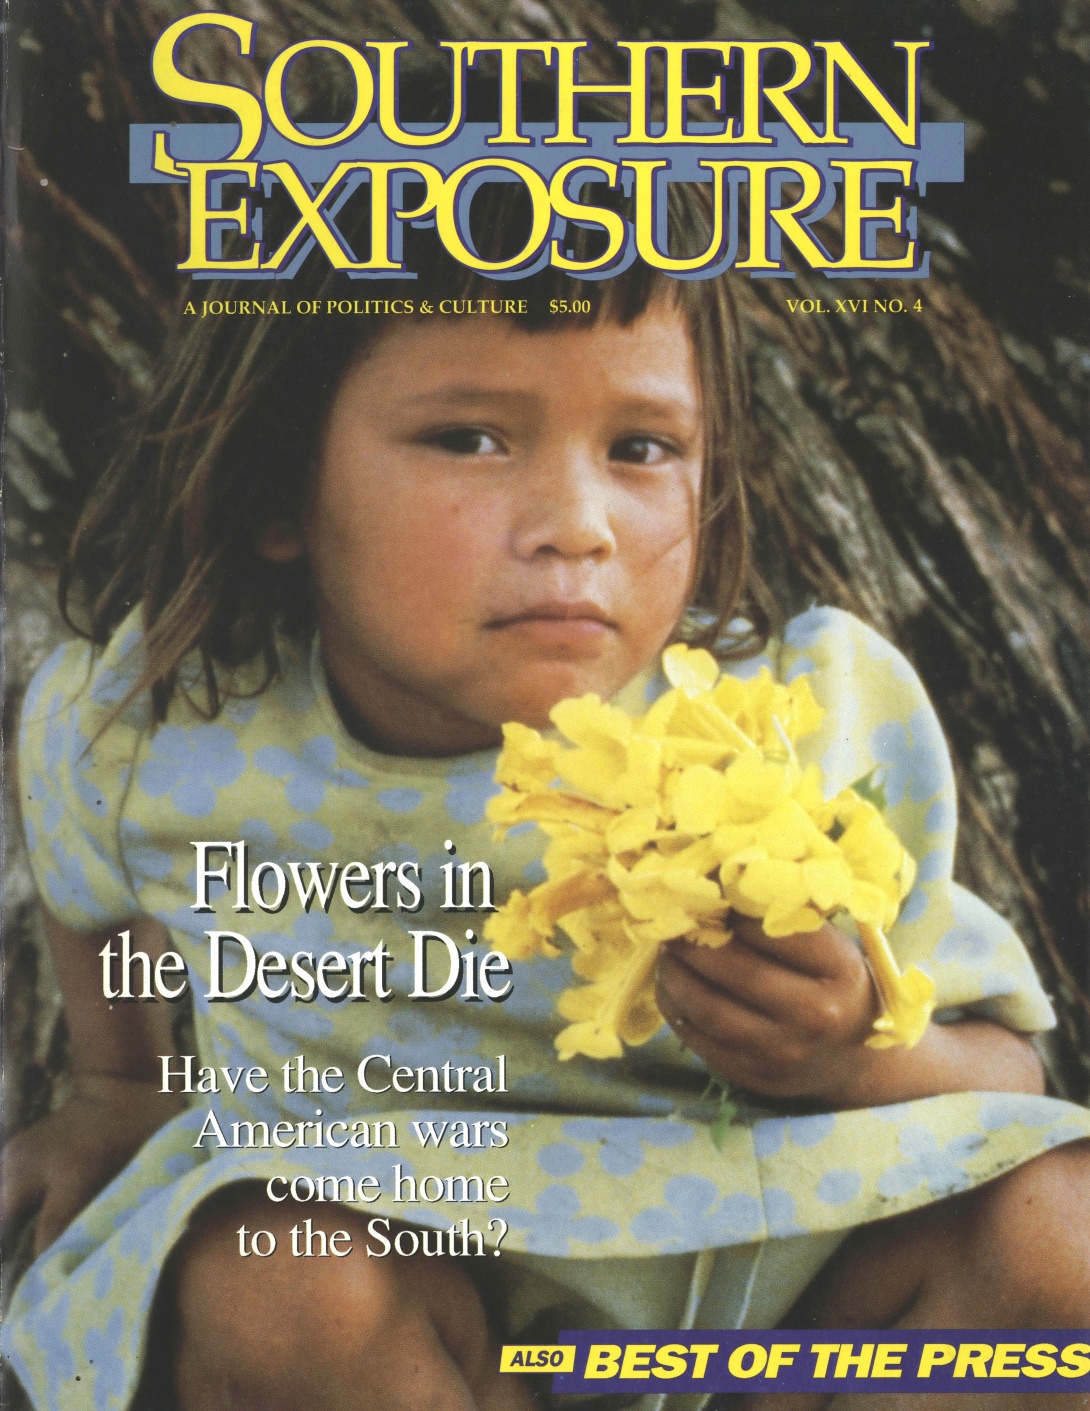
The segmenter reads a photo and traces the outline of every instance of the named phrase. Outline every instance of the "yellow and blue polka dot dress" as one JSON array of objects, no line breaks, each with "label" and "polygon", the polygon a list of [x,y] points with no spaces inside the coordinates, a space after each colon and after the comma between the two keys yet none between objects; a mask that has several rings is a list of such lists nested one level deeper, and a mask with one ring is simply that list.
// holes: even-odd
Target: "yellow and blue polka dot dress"
[{"label": "yellow and blue polka dot dress", "polygon": [[[273,1080],[265,1094],[194,1096],[191,1110],[165,1127],[30,1270],[14,1296],[3,1346],[38,1408],[126,1408],[136,1393],[157,1277],[198,1203],[227,1182],[284,1175],[377,1176],[381,1195],[360,1212],[444,1230],[467,1218],[501,1254],[487,1263],[505,1279],[511,1334],[552,1306],[557,1326],[749,1326],[779,1318],[846,1230],[971,1188],[1060,1143],[1090,1135],[1090,1112],[1059,1100],[998,1093],[951,1094],[869,1110],[791,1116],[747,1106],[718,1149],[701,1066],[668,1029],[619,1060],[557,1062],[555,995],[572,981],[567,957],[516,965],[513,992],[505,1002],[410,1002],[412,930],[440,930],[459,942],[483,917],[439,910],[448,839],[462,861],[485,859],[495,875],[496,900],[541,878],[541,835],[527,827],[497,844],[483,816],[493,785],[494,753],[426,761],[376,754],[348,734],[329,698],[317,646],[282,642],[282,673],[262,694],[246,697],[246,671],[221,714],[210,722],[182,692],[154,731],[140,697],[117,713],[140,662],[140,632],[130,624],[101,652],[73,643],[53,654],[33,680],[24,709],[20,780],[26,833],[42,900],[67,925],[92,932],[148,915],[164,922],[191,975],[200,1064],[265,1066]],[[971,1011],[1026,1033],[1051,1026],[1052,1013],[1021,944],[1001,917],[951,881],[956,818],[952,768],[937,720],[911,667],[889,644],[844,612],[816,608],[795,619],[768,655],[733,669],[748,675],[765,662],[785,680],[806,671],[827,718],[799,755],[820,762],[830,791],[882,768],[890,823],[919,862],[919,878],[890,937],[902,965],[914,960],[933,976],[944,1013]],[[194,911],[196,841],[246,842],[249,863],[417,863],[424,906],[414,914],[332,905],[235,912],[235,890],[211,884],[212,914]],[[259,952],[390,950],[392,1000],[207,1002],[210,929],[243,932]],[[368,1094],[354,1081],[358,1063],[371,1052],[409,1067],[506,1065],[506,1093]],[[234,1122],[394,1121],[398,1146],[223,1146],[207,1126],[210,1109],[229,1136]],[[500,1174],[510,1183],[503,1203],[395,1202],[394,1166],[411,1177]],[[467,1117],[507,1123],[507,1145],[422,1147],[410,1123]],[[298,1054],[320,1069],[337,1065],[347,1077],[341,1093],[284,1093],[280,1069]],[[637,707],[665,683],[641,677],[618,698]]]}]

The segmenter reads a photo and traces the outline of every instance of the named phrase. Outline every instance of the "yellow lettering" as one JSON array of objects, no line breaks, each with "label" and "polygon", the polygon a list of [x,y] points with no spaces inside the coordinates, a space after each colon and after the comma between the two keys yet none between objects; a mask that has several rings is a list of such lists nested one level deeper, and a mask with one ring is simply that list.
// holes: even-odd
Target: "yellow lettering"
[{"label": "yellow lettering", "polygon": [[[517,268],[532,258],[540,249],[548,235],[552,221],[552,209],[548,187],[539,173],[524,163],[497,157],[468,162],[457,168],[445,181],[435,203],[437,229],[444,246],[456,259],[474,269],[487,272],[501,271]],[[522,180],[531,199],[532,209],[531,230],[523,249],[507,259],[495,261],[484,260],[468,247],[463,239],[456,216],[459,196],[463,182],[476,171],[499,170],[512,172]]]},{"label": "yellow lettering", "polygon": [[878,1344],[876,1349],[873,1364],[869,1375],[874,1378],[898,1378],[902,1376],[901,1358],[908,1349],[908,1344]]},{"label": "yellow lettering", "polygon": [[926,1343],[921,1353],[918,1371],[918,1376],[922,1379],[929,1378],[934,1367],[950,1364],[955,1359],[956,1349],[953,1345],[944,1343]]},{"label": "yellow lettering", "polygon": [[452,95],[450,119],[441,130],[426,133],[410,132],[401,126],[397,109],[399,51],[412,47],[408,41],[373,41],[366,46],[377,53],[379,62],[379,89],[378,121],[384,135],[400,145],[414,147],[436,146],[445,143],[461,129],[464,121],[464,90],[465,54],[469,45],[466,41],[441,42],[439,48],[450,50],[452,55]]},{"label": "yellow lettering", "polygon": [[584,205],[571,199],[566,192],[567,181],[576,171],[589,170],[596,171],[607,177],[611,186],[616,186],[619,171],[618,164],[600,159],[587,157],[574,159],[560,167],[552,177],[549,189],[551,205],[556,214],[564,219],[590,223],[601,227],[607,234],[606,250],[594,258],[584,261],[571,259],[564,254],[559,240],[553,240],[551,259],[553,266],[571,272],[585,272],[605,268],[616,258],[623,248],[627,232],[626,224],[619,212],[607,208]]},{"label": "yellow lettering", "polygon": [[[370,66],[360,51],[342,42],[328,39],[311,39],[294,43],[278,53],[269,66],[264,83],[264,99],[269,118],[277,132],[298,145],[319,148],[346,141],[365,125],[374,101],[374,81]],[[315,50],[327,50],[345,58],[352,72],[356,91],[354,112],[345,125],[334,133],[323,135],[307,134],[298,127],[287,112],[284,94],[284,83],[288,68],[300,54]]]},{"label": "yellow lettering", "polygon": [[190,241],[187,259],[176,267],[181,271],[213,268],[223,271],[257,270],[260,259],[260,245],[256,244],[248,257],[234,259],[213,259],[209,250],[209,226],[218,222],[235,226],[243,237],[250,237],[250,198],[244,197],[236,207],[216,209],[208,206],[209,179],[214,175],[242,174],[250,188],[256,186],[258,163],[250,161],[225,161],[221,162],[179,162],[174,165],[189,178],[190,194]]},{"label": "yellow lettering", "polygon": [[904,228],[904,201],[900,194],[887,207],[868,207],[863,205],[864,175],[869,172],[886,172],[899,177],[905,186],[910,182],[913,162],[888,160],[867,162],[847,161],[830,161],[829,166],[843,172],[844,202],[844,257],[836,264],[845,269],[865,267],[869,269],[913,269],[916,263],[917,242],[910,241],[904,255],[888,258],[866,257],[863,252],[863,234],[866,223],[872,221],[889,221],[895,234],[902,235]]},{"label": "yellow lettering", "polygon": [[647,55],[657,44],[646,41],[617,41],[617,49],[628,50],[630,65],[629,83],[611,84],[579,83],[576,77],[577,55],[589,47],[587,41],[559,41],[553,45],[556,63],[557,87],[557,131],[544,139],[546,145],[585,145],[588,139],[577,134],[575,129],[577,97],[582,94],[627,96],[629,103],[629,132],[619,140],[646,142],[652,140],[646,130],[648,102]]},{"label": "yellow lettering", "polygon": [[481,54],[489,53],[499,55],[499,92],[500,126],[498,132],[487,139],[487,145],[530,145],[531,139],[523,135],[521,129],[520,79],[521,59],[524,54],[539,54],[546,63],[551,59],[554,45],[548,42],[496,41],[468,42],[465,47],[465,57],[467,65],[473,65]]},{"label": "yellow lettering", "polygon": [[[787,95],[806,82],[812,70],[812,56],[803,45],[789,41],[770,43],[755,41],[737,41],[727,46],[728,55],[738,50],[742,57],[742,124],[740,130],[734,117],[728,123],[724,141],[749,144],[772,144],[772,138],[763,134],[761,117],[765,97],[799,140],[808,146],[827,140],[812,129]],[[781,85],[765,85],[763,78],[763,59],[770,52],[785,53],[793,59],[794,67],[791,77]]]},{"label": "yellow lettering", "polygon": [[[812,210],[822,194],[822,180],[820,172],[809,163],[786,159],[775,161],[755,161],[727,164],[745,169],[749,175],[749,250],[746,259],[736,262],[737,269],[781,269],[783,262],[771,259],[768,248],[769,218],[773,220],[796,247],[811,268],[828,269],[833,263],[798,219],[799,214]],[[793,205],[769,208],[769,185],[773,171],[784,171],[798,178],[802,188],[800,196]]]},{"label": "yellow lettering", "polygon": [[825,135],[820,139],[824,142],[846,141],[837,131],[839,84],[839,73],[845,75],[886,126],[904,146],[919,147],[919,74],[921,53],[931,47],[929,41],[896,41],[892,47],[905,51],[906,60],[906,104],[904,117],[900,115],[867,72],[841,41],[817,41],[814,47],[826,51],[825,100]]},{"label": "yellow lettering", "polygon": [[1020,1374],[1020,1354],[1024,1352],[1026,1345],[1022,1343],[998,1343],[996,1347],[990,1371],[990,1377],[1017,1378]]},{"label": "yellow lettering", "polygon": [[993,1347],[989,1344],[961,1343],[958,1348],[952,1375],[956,1378],[964,1378],[971,1369],[974,1378],[986,1377],[988,1364],[993,1354]]},{"label": "yellow lettering", "polygon": [[1024,1376],[1036,1379],[1053,1375],[1056,1371],[1057,1365],[1055,1356],[1057,1349],[1055,1345],[1048,1343],[1039,1343],[1029,1347],[1025,1355],[1026,1366],[1022,1369]]},{"label": "yellow lettering", "polygon": [[623,1378],[647,1379],[650,1375],[650,1358],[655,1349],[655,1344],[641,1344],[630,1343],[625,1346],[619,1375]]},{"label": "yellow lettering", "polygon": [[620,1346],[611,1344],[592,1344],[588,1351],[584,1375],[584,1379],[606,1379],[614,1377],[618,1374],[621,1352]]},{"label": "yellow lettering", "polygon": [[728,1369],[731,1375],[740,1379],[747,1379],[757,1376],[763,1371],[768,1359],[768,1353],[761,1344],[742,1344],[733,1349],[728,1358]]},{"label": "yellow lettering", "polygon": [[656,1355],[656,1365],[652,1370],[652,1375],[659,1379],[674,1379],[684,1374],[687,1365],[685,1360],[686,1346],[681,1344],[667,1344],[658,1348]]},{"label": "yellow lettering", "polygon": [[208,104],[228,108],[241,124],[239,140],[228,161],[243,160],[251,156],[258,146],[264,127],[264,111],[257,97],[242,87],[191,78],[180,72],[175,61],[175,49],[180,38],[194,28],[209,26],[227,29],[238,37],[240,55],[247,58],[252,52],[254,22],[218,12],[201,12],[185,16],[167,27],[156,42],[152,55],[152,75],[157,87],[168,97],[184,103]]},{"label": "yellow lettering", "polygon": [[635,210],[635,238],[638,256],[654,268],[672,272],[696,271],[712,264],[720,254],[724,241],[724,172],[738,164],[728,161],[700,161],[700,166],[713,172],[714,185],[712,233],[707,248],[697,255],[675,257],[658,249],[655,239],[655,172],[670,165],[664,160],[633,160],[622,164],[635,172],[634,206]]}]

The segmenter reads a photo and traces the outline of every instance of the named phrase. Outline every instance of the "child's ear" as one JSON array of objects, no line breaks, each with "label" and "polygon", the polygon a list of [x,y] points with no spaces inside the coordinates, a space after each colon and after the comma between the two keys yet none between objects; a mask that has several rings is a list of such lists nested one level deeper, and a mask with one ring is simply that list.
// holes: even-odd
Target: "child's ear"
[{"label": "child's ear", "polygon": [[301,528],[295,521],[287,519],[278,519],[267,525],[258,538],[258,551],[263,558],[274,563],[287,563],[295,561],[304,554],[304,544]]}]

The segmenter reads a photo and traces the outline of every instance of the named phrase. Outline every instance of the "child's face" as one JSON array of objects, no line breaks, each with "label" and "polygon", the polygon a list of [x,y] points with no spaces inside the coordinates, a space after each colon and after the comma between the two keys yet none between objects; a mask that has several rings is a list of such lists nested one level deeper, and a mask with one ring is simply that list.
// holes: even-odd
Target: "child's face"
[{"label": "child's face", "polygon": [[315,585],[324,660],[344,708],[370,743],[395,753],[449,755],[494,745],[506,720],[542,726],[557,700],[590,691],[609,697],[657,656],[687,603],[695,568],[703,439],[700,387],[692,342],[681,315],[661,302],[626,329],[609,323],[529,333],[500,318],[415,321],[386,335],[346,375],[332,403],[307,507],[303,538]]}]

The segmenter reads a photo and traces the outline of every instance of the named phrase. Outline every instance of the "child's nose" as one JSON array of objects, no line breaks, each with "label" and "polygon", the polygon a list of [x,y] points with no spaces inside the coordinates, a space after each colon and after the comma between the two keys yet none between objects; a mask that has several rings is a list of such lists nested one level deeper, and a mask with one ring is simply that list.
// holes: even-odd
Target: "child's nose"
[{"label": "child's nose", "polygon": [[515,538],[516,551],[520,556],[555,555],[561,558],[603,560],[613,556],[617,546],[611,511],[612,507],[608,469],[598,465],[591,454],[573,450],[564,455],[551,457],[528,478],[520,488]]}]

